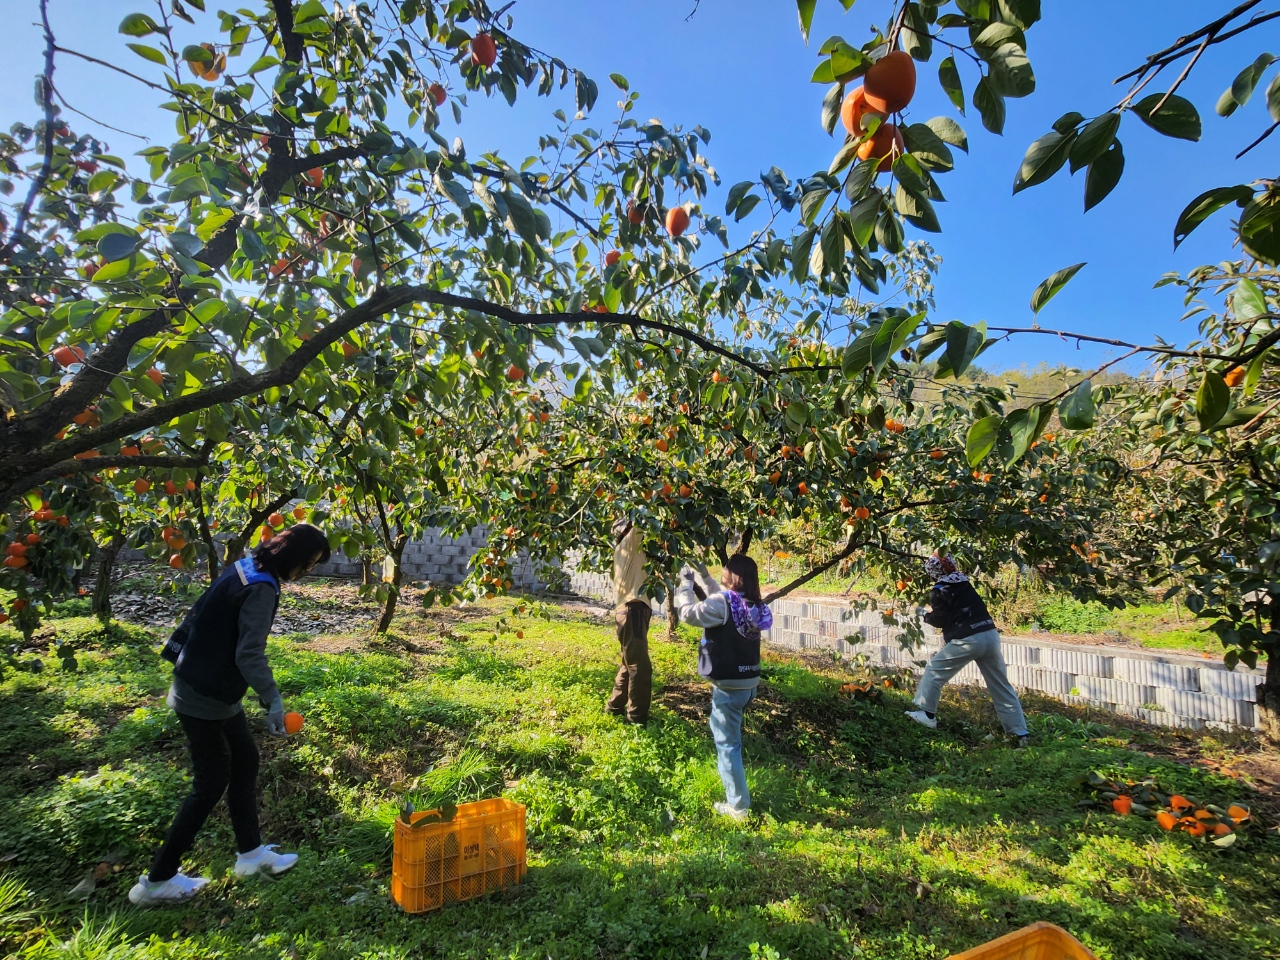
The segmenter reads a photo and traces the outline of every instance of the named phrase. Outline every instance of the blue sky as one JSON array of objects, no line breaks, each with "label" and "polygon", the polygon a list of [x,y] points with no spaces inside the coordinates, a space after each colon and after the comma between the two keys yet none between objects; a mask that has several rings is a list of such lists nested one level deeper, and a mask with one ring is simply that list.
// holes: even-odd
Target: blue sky
[{"label": "blue sky", "polygon": [[[1275,151],[1269,142],[1239,162],[1233,156],[1269,123],[1263,95],[1225,121],[1212,107],[1237,72],[1263,50],[1279,46],[1280,28],[1273,24],[1208,52],[1181,91],[1200,107],[1206,134],[1199,144],[1164,139],[1127,114],[1120,132],[1127,160],[1125,178],[1103,205],[1083,214],[1083,172],[1011,196],[1013,179],[1026,147],[1068,109],[1095,116],[1124,95],[1110,81],[1230,4],[1195,0],[1075,0],[1045,3],[1045,17],[1027,36],[1039,87],[1030,98],[1010,102],[1004,137],[988,135],[972,109],[961,119],[937,86],[934,66],[925,66],[909,118],[918,122],[943,113],[958,118],[969,134],[970,151],[939,181],[949,200],[937,208],[945,232],[928,237],[944,260],[936,285],[937,319],[1026,326],[1030,294],[1038,282],[1060,267],[1085,260],[1090,264],[1039,316],[1044,326],[1140,341],[1190,339],[1195,331],[1178,320],[1184,310],[1178,290],[1152,288],[1162,273],[1231,257],[1229,213],[1219,214],[1173,252],[1172,227],[1183,206],[1204,189],[1266,176]],[[714,134],[706,153],[727,186],[778,165],[794,178],[825,169],[838,144],[819,127],[822,87],[808,83],[821,41],[833,33],[859,44],[890,9],[889,0],[859,0],[848,14],[833,0],[820,0],[809,48],[801,40],[792,0],[701,0],[693,17],[694,0],[521,0],[512,8],[520,38],[581,68],[601,84],[600,121],[614,114],[609,72],[623,73],[641,96],[638,116],[688,125],[701,123]],[[98,67],[62,57],[56,83],[73,106],[114,125],[163,140],[171,136],[167,114],[149,109],[150,93]],[[504,102],[475,104],[457,130],[449,119],[443,132],[462,135],[473,155],[492,148],[515,160],[535,151],[537,135],[552,130],[551,111],[567,102],[528,97],[509,110]],[[0,0],[9,39],[0,66],[0,125],[33,118],[32,79],[41,67],[36,0]],[[145,0],[50,0],[54,29],[62,44],[145,70],[147,66],[125,49],[115,27],[126,13],[151,8]],[[1085,364],[1109,354],[1029,336],[1001,346],[984,358],[986,366],[1034,365],[1039,362]],[[145,144],[120,134],[100,131],[117,153],[129,153]],[[723,197],[712,196],[706,209],[722,212]],[[73,116],[74,129],[89,132],[94,125]],[[977,76],[961,68],[969,92]]]}]

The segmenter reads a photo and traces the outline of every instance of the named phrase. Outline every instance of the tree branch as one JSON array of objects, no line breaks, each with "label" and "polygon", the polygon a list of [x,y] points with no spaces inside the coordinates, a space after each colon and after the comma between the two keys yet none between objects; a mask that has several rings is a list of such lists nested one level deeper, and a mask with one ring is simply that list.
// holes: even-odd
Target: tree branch
[{"label": "tree branch", "polygon": [[30,188],[16,219],[9,239],[0,249],[0,263],[6,263],[10,260],[17,245],[21,241],[35,200],[47,181],[52,167],[55,112],[53,93],[54,56],[56,45],[49,23],[47,9],[48,0],[41,0],[40,9],[46,44],[44,59],[44,70],[38,81],[39,96],[43,102],[45,122],[42,140],[43,157],[40,169]]}]

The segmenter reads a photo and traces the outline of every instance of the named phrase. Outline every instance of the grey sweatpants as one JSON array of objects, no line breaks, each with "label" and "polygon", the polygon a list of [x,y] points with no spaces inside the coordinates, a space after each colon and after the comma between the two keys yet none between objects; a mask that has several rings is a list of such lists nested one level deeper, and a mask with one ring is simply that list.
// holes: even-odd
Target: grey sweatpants
[{"label": "grey sweatpants", "polygon": [[975,662],[982,674],[998,715],[1006,734],[1013,736],[1027,735],[1026,722],[1019,699],[1007,676],[1005,663],[1001,653],[999,632],[993,628],[964,638],[950,641],[930,660],[923,673],[914,698],[915,704],[928,713],[935,713],[942,689],[968,662]]}]

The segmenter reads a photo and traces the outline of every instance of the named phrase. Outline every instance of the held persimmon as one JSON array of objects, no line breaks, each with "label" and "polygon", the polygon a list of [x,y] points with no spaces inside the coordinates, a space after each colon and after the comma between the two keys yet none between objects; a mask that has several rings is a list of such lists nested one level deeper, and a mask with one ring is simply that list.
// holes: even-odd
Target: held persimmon
[{"label": "held persimmon", "polygon": [[900,111],[909,105],[914,96],[916,85],[916,68],[912,57],[901,50],[891,52],[879,60],[869,69],[864,78],[865,103],[874,111],[887,114]]},{"label": "held persimmon", "polygon": [[283,721],[286,734],[291,735],[295,734],[302,730],[304,723],[304,717],[299,713],[291,711],[284,714]]}]

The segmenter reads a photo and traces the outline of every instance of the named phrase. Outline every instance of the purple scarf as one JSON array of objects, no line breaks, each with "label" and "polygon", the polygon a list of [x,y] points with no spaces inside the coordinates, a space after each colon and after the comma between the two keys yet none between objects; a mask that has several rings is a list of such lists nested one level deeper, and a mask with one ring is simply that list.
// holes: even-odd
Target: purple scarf
[{"label": "purple scarf", "polygon": [[761,632],[771,628],[773,621],[772,613],[766,604],[749,603],[741,594],[731,590],[724,590],[735,629],[745,638],[751,641],[760,640]]}]

